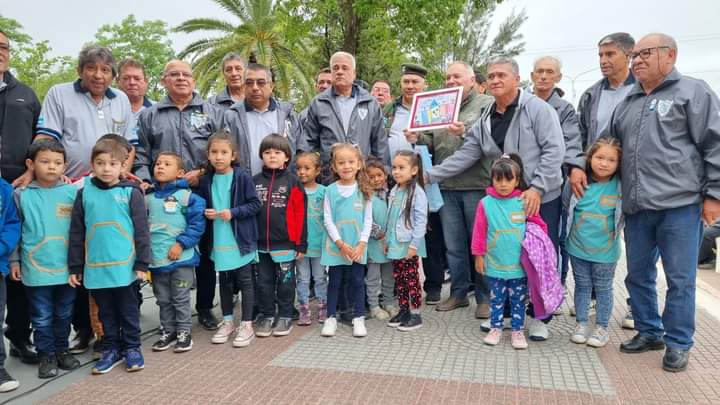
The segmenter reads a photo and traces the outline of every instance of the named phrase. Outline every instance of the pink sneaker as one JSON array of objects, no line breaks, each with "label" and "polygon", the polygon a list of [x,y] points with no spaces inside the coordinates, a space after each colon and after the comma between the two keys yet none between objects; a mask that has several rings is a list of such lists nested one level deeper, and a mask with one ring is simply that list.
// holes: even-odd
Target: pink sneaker
[{"label": "pink sneaker", "polygon": [[321,301],[320,301],[318,305],[318,322],[320,323],[324,323],[327,318],[327,306],[325,302]]},{"label": "pink sneaker", "polygon": [[297,322],[298,326],[304,326],[311,325],[312,322],[311,317],[310,309],[308,304],[303,304],[305,305],[300,305],[299,312],[299,318]]},{"label": "pink sneaker", "polygon": [[498,328],[492,328],[483,340],[485,344],[489,345],[494,346],[498,344],[502,336],[502,330]]},{"label": "pink sneaker", "polygon": [[525,338],[524,333],[521,329],[520,331],[513,331],[511,337],[511,343],[513,348],[519,350],[526,349],[528,346],[527,342]]}]

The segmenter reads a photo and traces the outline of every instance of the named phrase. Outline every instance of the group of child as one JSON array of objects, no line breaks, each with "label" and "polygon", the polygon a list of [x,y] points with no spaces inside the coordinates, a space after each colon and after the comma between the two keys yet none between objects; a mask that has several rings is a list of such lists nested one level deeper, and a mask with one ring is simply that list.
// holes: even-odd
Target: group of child
[{"label": "group of child", "polygon": [[[31,145],[26,163],[36,179],[28,186],[14,191],[14,200],[0,194],[3,217],[0,260],[9,260],[12,276],[27,285],[41,378],[55,377],[60,369],[76,369],[80,363],[67,351],[75,288],[83,283],[97,303],[104,331],[102,356],[91,372],[103,375],[125,359],[128,372],[145,368],[141,349],[137,284],[149,270],[160,313],[160,337],[151,349],[184,352],[192,349],[190,293],[199,259],[198,245],[205,244],[219,276],[222,322],[210,341],[245,347],[256,337],[290,334],[296,296],[299,304],[298,325],[311,325],[313,317],[309,307],[311,277],[318,302],[316,318],[322,324],[321,336],[336,335],[339,297],[343,294],[352,307],[353,337],[366,337],[365,311],[366,299],[371,315],[404,332],[421,328],[420,257],[424,257],[428,204],[424,188],[424,170],[419,154],[401,150],[392,158],[391,183],[384,163],[371,158],[366,161],[355,144],[335,144],[331,151],[331,168],[337,180],[326,187],[316,182],[321,172],[319,155],[307,151],[294,157],[288,139],[273,133],[262,140],[258,152],[264,168],[254,177],[237,165],[237,148],[231,135],[221,131],[210,136],[207,147],[208,164],[197,188],[192,191],[184,178],[182,158],[174,152],[160,152],[153,167],[154,183],[144,194],[138,183],[126,180],[128,149],[115,138],[101,138],[93,148],[91,158],[92,174],[73,184],[64,183],[65,151],[56,140],[38,140]],[[607,343],[607,329],[612,303],[612,281],[619,250],[617,239],[621,226],[617,170],[621,154],[617,141],[601,137],[588,151],[587,167],[590,183],[581,199],[566,193],[569,217],[567,245],[575,275],[575,302],[578,324],[571,341],[599,347]],[[505,305],[510,306],[513,348],[527,348],[523,333],[526,304],[531,295],[521,258],[527,223],[543,223],[539,216],[527,216],[523,207],[524,175],[519,156],[503,156],[492,164],[492,185],[477,209],[472,248],[476,271],[486,277],[491,289],[491,329],[483,341],[494,346],[501,340]],[[587,313],[593,289],[597,300],[597,327],[591,332]],[[234,293],[241,293],[241,322],[235,326]],[[8,184],[0,181],[0,190],[8,191]],[[4,275],[8,272],[6,263],[0,263]]]}]

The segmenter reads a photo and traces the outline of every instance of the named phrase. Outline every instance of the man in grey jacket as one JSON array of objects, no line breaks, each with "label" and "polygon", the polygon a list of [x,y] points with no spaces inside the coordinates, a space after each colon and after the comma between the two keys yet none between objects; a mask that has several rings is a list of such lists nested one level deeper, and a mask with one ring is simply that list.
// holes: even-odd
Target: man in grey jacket
[{"label": "man in grey jacket", "polygon": [[[558,243],[561,207],[560,199],[562,180],[561,167],[563,163],[565,148],[562,131],[557,114],[551,106],[532,94],[519,89],[519,67],[513,58],[497,57],[488,64],[489,89],[496,101],[487,108],[476,122],[464,135],[465,141],[461,147],[439,165],[433,166],[428,172],[431,182],[437,182],[461,174],[480,159],[494,159],[505,153],[517,153],[523,161],[525,182],[530,188],[524,191],[522,196],[528,217],[539,213],[548,226],[549,235],[557,249]],[[530,322],[529,337],[533,340],[546,340],[549,334],[544,322]]]},{"label": "man in grey jacket", "polygon": [[[639,40],[630,56],[637,83],[617,106],[605,131],[623,142],[621,169],[623,208],[626,217],[625,234],[628,270],[625,282],[629,292],[637,335],[621,344],[620,351],[627,353],[638,353],[666,348],[662,368],[672,372],[683,371],[687,367],[695,329],[695,294],[698,250],[702,234],[702,219],[710,225],[720,218],[720,100],[705,82],[681,74],[674,68],[677,56],[677,44],[673,38],[664,34],[650,34]],[[662,318],[658,312],[656,281],[657,276],[656,261],[658,253],[662,259],[668,289]],[[583,183],[573,183],[575,194],[582,194]]]},{"label": "man in grey jacket", "polygon": [[244,88],[245,92],[244,102],[235,104],[224,113],[224,125],[235,138],[238,148],[238,159],[241,165],[248,169],[254,175],[260,173],[263,164],[258,152],[263,138],[270,134],[275,133],[283,135],[290,141],[291,148],[294,152],[300,128],[293,104],[277,100],[272,96],[274,85],[269,67],[259,64],[249,64],[245,72]]},{"label": "man in grey jacket", "polygon": [[323,167],[322,180],[325,185],[333,179],[330,170],[330,148],[335,143],[351,143],[359,146],[365,158],[372,155],[389,165],[388,145],[384,127],[383,114],[381,107],[367,91],[353,83],[356,75],[356,65],[354,56],[345,52],[337,52],[329,59],[333,80],[333,86],[317,96],[309,106],[306,119],[303,124],[303,133],[297,147],[303,151],[316,151],[320,153]]},{"label": "man in grey jacket", "polygon": [[[207,102],[195,91],[195,83],[190,65],[184,61],[172,60],[166,65],[161,81],[169,94],[162,100],[141,113],[138,122],[138,134],[139,142],[134,168],[135,174],[145,182],[150,182],[152,178],[152,168],[159,153],[165,151],[173,151],[181,156],[186,173],[184,177],[192,187],[197,186],[207,160],[207,141],[212,134],[222,128],[222,109]],[[196,268],[197,282],[197,294],[196,305],[199,323],[207,330],[216,329],[219,322],[211,312],[215,293],[216,275],[209,258],[209,254],[202,254],[200,265]]]},{"label": "man in grey jacket", "polygon": [[234,104],[243,100],[244,96],[244,75],[247,64],[245,60],[238,53],[230,52],[223,57],[222,64],[222,70],[226,86],[221,92],[208,98],[208,102],[218,106],[223,109],[228,109]]}]

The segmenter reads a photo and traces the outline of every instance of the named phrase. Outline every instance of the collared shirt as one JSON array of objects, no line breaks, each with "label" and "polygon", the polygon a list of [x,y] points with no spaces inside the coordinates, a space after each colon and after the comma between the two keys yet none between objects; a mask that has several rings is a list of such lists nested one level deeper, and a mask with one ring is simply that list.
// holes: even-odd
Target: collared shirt
[{"label": "collared shirt", "polygon": [[[597,108],[597,122],[598,134],[602,132],[607,126],[614,110],[618,103],[628,95],[634,84],[635,80],[627,80],[615,89],[609,87],[609,82],[605,79],[601,90]],[[629,78],[633,76],[630,74]]]},{"label": "collared shirt", "polygon": [[408,128],[410,117],[410,110],[404,106],[399,102],[396,108],[392,125],[389,132],[388,145],[391,159],[399,150],[413,150],[412,144],[408,142],[403,132],[403,130]]},{"label": "collared shirt", "polygon": [[262,140],[268,135],[274,133],[279,133],[277,118],[277,104],[271,97],[268,109],[262,112],[254,109],[247,101],[244,102],[246,113],[249,133],[248,140],[250,148],[250,155],[251,173],[254,175],[262,171],[263,163],[258,153]]},{"label": "collared shirt", "polygon": [[507,106],[505,112],[503,113],[498,112],[496,108],[496,104],[491,105],[493,110],[490,116],[491,126],[491,135],[500,150],[504,150],[504,141],[509,127],[514,115],[519,99],[520,92],[518,90],[518,94],[510,105]]},{"label": "collared shirt", "polygon": [[349,128],[349,124],[352,113],[357,103],[357,91],[354,85],[350,96],[344,96],[340,95],[336,92],[334,87],[331,88],[331,94],[333,95],[334,99],[338,106],[341,117],[342,123],[346,134]]},{"label": "collared shirt", "polygon": [[122,91],[112,88],[108,88],[100,103],[96,103],[89,92],[81,87],[79,79],[72,83],[60,84],[52,87],[45,97],[38,123],[37,133],[53,137],[62,143],[66,151],[68,164],[66,174],[70,177],[77,177],[90,170],[90,158],[92,148],[100,137],[109,133],[115,133],[123,136],[133,145],[137,145],[137,138],[134,128],[131,107],[128,98]]}]

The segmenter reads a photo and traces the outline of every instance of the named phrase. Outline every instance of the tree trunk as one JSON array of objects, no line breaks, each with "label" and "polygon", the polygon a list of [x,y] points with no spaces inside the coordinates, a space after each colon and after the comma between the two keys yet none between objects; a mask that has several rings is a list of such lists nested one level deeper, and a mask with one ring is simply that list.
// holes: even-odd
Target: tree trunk
[{"label": "tree trunk", "polygon": [[358,47],[360,30],[360,20],[354,9],[354,0],[338,0],[340,8],[344,10],[346,17],[346,22],[347,26],[345,28],[342,50],[355,55]]}]

